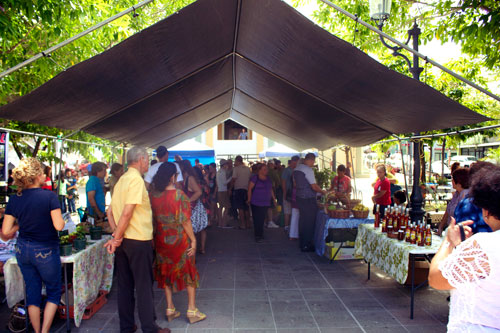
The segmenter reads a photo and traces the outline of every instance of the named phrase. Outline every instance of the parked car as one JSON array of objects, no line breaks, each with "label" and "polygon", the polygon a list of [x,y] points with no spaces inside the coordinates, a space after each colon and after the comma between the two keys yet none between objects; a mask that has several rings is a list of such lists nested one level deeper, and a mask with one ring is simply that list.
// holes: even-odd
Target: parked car
[{"label": "parked car", "polygon": [[[442,167],[443,166],[442,161],[433,161],[431,165],[432,174],[441,177]],[[444,177],[448,178],[449,180],[451,177],[451,171],[449,167],[445,164],[444,165]]]},{"label": "parked car", "polygon": [[459,162],[461,167],[470,167],[471,164],[475,162],[477,162],[477,158],[475,156],[465,155],[459,155],[451,157],[450,166],[455,162]]}]

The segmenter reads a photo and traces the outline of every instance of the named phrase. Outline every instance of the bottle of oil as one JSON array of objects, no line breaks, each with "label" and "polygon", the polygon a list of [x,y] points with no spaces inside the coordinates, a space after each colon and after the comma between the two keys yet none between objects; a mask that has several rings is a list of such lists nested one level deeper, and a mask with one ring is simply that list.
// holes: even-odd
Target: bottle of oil
[{"label": "bottle of oil", "polygon": [[416,223],[412,224],[410,238],[410,243],[412,244],[416,244],[416,234],[417,230],[416,230],[417,228],[415,224]]},{"label": "bottle of oil", "polygon": [[376,229],[380,227],[380,206],[378,203],[375,208],[375,215],[374,228],[376,228]]},{"label": "bottle of oil", "polygon": [[430,227],[430,225],[427,225],[427,227],[425,235],[425,246],[431,246],[432,244],[432,233]]}]

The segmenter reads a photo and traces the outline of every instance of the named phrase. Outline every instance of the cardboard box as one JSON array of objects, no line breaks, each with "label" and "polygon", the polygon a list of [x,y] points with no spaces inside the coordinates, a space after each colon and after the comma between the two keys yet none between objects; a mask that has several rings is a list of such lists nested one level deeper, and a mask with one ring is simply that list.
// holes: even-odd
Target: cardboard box
[{"label": "cardboard box", "polygon": [[[415,286],[416,286],[428,280],[429,270],[430,265],[428,261],[415,261],[415,278],[414,282]],[[407,279],[405,283],[406,286],[411,286],[411,275],[412,263],[410,260],[409,264],[408,273]]]},{"label": "cardboard box", "polygon": [[[354,255],[354,242],[345,242],[340,250],[336,255],[335,260],[348,260],[361,259],[364,257]],[[331,260],[339,248],[341,243],[335,243],[331,242],[326,244],[324,256],[330,260]]]}]

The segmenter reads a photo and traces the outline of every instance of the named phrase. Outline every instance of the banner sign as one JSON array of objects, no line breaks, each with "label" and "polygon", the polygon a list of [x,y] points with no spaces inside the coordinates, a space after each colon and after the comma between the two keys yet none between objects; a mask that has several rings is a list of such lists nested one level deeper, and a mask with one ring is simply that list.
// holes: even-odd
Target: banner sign
[{"label": "banner sign", "polygon": [[8,180],[8,151],[9,133],[7,132],[0,132],[0,182],[7,182]]}]

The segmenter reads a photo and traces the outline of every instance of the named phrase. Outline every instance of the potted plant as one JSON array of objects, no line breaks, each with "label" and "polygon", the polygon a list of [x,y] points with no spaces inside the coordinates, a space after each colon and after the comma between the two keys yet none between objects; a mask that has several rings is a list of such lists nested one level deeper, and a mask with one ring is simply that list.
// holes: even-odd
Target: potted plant
[{"label": "potted plant", "polygon": [[100,240],[102,237],[102,227],[98,226],[92,226],[90,229],[90,234],[91,240]]},{"label": "potted plant", "polygon": [[70,241],[70,237],[69,235],[65,235],[65,236],[60,237],[60,255],[63,256],[68,256],[72,254],[72,245]]},{"label": "potted plant", "polygon": [[77,252],[85,249],[86,247],[86,238],[85,234],[82,230],[78,230],[78,226],[77,229],[75,233],[72,234],[75,236],[75,237],[73,241],[73,246]]}]

